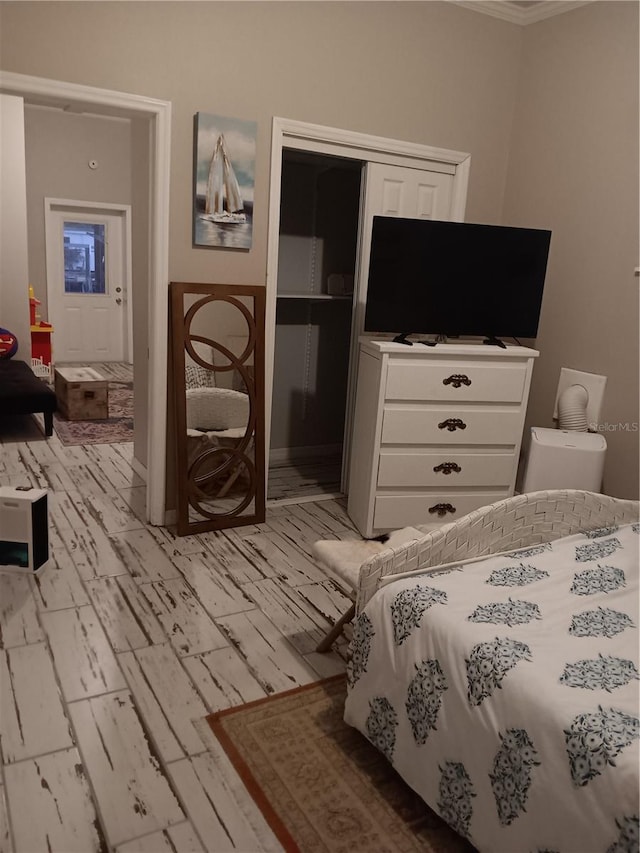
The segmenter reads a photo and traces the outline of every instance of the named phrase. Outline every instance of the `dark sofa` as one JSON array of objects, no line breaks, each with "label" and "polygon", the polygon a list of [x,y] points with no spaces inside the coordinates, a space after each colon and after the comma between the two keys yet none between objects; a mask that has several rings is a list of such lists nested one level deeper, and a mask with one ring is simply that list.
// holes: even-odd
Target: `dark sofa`
[{"label": "dark sofa", "polygon": [[53,413],[57,407],[55,392],[43,381],[36,376],[29,365],[24,362],[13,359],[0,359],[0,415],[32,414],[42,412],[44,416],[45,436],[51,436],[53,432]]}]

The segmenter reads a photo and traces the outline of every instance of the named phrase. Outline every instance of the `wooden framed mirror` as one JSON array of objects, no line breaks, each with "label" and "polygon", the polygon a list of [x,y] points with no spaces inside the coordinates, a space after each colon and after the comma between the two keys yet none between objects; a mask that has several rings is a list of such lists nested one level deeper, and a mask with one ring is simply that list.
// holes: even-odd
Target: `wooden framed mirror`
[{"label": "wooden framed mirror", "polygon": [[171,307],[172,371],[175,435],[177,534],[182,535],[264,522],[265,517],[264,343],[265,292],[263,287],[172,282],[170,286]]}]

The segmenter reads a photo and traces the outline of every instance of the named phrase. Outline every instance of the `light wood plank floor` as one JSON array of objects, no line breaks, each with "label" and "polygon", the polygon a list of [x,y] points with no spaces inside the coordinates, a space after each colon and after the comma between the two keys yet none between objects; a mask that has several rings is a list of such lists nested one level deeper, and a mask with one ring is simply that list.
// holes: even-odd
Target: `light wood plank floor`
[{"label": "light wood plank floor", "polygon": [[319,538],[359,538],[346,514],[343,502],[332,500],[269,508],[266,524],[176,539],[169,530],[144,523],[145,486],[131,468],[132,444],[64,447],[55,435],[46,440],[32,418],[0,421],[0,480],[3,484],[40,486],[49,489],[51,565],[37,578],[0,573],[0,718],[2,726],[0,792],[0,853],[180,851],[273,851],[281,849],[203,720],[206,714],[339,673],[345,670],[346,640],[327,656],[315,653],[315,645],[350,602],[339,585],[311,559],[311,544]]},{"label": "light wood plank floor", "polygon": [[269,472],[267,498],[271,501],[306,499],[323,495],[340,495],[341,489],[342,454],[311,456],[290,460],[269,463]]}]

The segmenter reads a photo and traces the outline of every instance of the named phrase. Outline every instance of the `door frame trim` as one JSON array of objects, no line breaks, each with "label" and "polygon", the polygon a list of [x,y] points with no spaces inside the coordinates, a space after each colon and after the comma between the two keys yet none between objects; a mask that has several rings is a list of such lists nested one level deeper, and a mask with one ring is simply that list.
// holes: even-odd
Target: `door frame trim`
[{"label": "door frame trim", "polygon": [[149,217],[148,375],[147,403],[146,520],[154,525],[165,525],[167,417],[168,284],[169,280],[169,226],[171,127],[172,106],[170,102],[137,95],[61,81],[4,71],[0,71],[0,93],[20,96],[28,103],[60,106],[67,104],[80,107],[95,114],[113,115],[150,120],[149,157],[150,206]]},{"label": "door frame trim", "polygon": [[45,232],[45,244],[47,283],[47,301],[50,316],[53,293],[53,283],[50,278],[50,272],[53,268],[56,249],[53,244],[52,237],[55,229],[54,218],[57,214],[67,210],[94,211],[98,214],[101,210],[108,214],[121,214],[123,218],[124,243],[123,252],[126,323],[123,331],[124,361],[133,364],[133,325],[132,298],[131,223],[131,205],[82,201],[44,197]]},{"label": "door frame trim", "polygon": [[[272,124],[267,253],[265,339],[265,482],[268,486],[268,461],[269,457],[274,370],[280,206],[281,198],[282,150],[286,148],[330,155],[367,162],[377,162],[420,169],[446,172],[453,175],[452,219],[463,221],[465,209],[471,158],[469,153],[437,148],[430,146],[278,117],[274,117]],[[354,389],[355,383],[350,374],[349,387]]]}]

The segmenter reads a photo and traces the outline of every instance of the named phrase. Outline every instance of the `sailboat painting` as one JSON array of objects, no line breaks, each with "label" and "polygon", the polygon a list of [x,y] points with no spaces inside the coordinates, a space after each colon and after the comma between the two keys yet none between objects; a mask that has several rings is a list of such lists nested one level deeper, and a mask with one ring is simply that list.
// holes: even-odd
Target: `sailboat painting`
[{"label": "sailboat painting", "polygon": [[256,122],[201,113],[195,115],[194,200],[194,245],[198,246],[251,249],[252,233],[256,139]]}]

